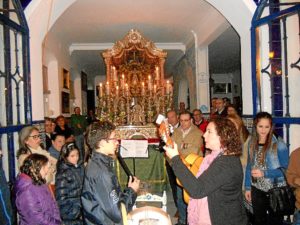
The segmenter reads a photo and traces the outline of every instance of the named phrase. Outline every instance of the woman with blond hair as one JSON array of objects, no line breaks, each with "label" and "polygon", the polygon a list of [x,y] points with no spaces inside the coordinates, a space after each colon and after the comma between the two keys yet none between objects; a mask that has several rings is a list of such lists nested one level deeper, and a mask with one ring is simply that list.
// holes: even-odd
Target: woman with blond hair
[{"label": "woman with blond hair", "polygon": [[46,156],[49,159],[51,166],[50,172],[48,174],[46,179],[48,184],[54,181],[54,177],[55,167],[57,160],[50,155],[50,153],[45,150],[41,147],[41,138],[40,133],[37,127],[31,126],[27,126],[22,129],[19,134],[19,144],[20,148],[17,153],[18,165],[19,169],[23,164],[24,160],[30,155],[34,153]]}]

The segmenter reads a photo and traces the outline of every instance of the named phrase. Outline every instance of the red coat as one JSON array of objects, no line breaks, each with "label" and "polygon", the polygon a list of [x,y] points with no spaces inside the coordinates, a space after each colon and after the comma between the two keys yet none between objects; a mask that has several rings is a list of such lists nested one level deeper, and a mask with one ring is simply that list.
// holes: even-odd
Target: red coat
[{"label": "red coat", "polygon": [[202,119],[201,123],[197,125],[195,124],[203,133],[205,133],[207,125],[208,125],[208,121],[203,118]]}]

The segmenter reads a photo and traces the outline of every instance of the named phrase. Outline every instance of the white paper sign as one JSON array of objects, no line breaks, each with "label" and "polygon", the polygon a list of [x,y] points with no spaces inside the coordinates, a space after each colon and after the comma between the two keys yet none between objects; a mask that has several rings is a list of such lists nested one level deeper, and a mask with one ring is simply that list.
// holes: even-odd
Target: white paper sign
[{"label": "white paper sign", "polygon": [[148,158],[148,141],[146,140],[121,140],[121,144],[120,151],[122,157],[125,158]]},{"label": "white paper sign", "polygon": [[166,119],[165,116],[161,115],[162,114],[159,114],[156,120],[156,123],[160,125],[162,122],[163,121]]}]

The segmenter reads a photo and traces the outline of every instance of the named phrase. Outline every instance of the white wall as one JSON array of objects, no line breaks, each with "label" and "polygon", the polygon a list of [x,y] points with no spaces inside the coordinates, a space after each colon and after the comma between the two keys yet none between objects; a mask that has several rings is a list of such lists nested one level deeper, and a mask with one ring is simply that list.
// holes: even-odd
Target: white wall
[{"label": "white wall", "polygon": [[209,112],[210,108],[210,101],[209,80],[209,72],[208,51],[208,47],[204,47],[199,49],[198,50],[198,67],[197,82],[198,86],[197,91],[197,104],[198,102],[197,108],[201,109],[203,113],[205,113]]},{"label": "white wall", "polygon": [[251,45],[250,47],[251,39],[250,32],[251,22],[252,16],[256,8],[256,6],[253,0],[238,0],[240,1],[232,0],[221,1],[219,0],[205,0],[209,3],[222,13],[223,15],[235,29],[240,37],[241,45],[241,66],[242,82],[243,88],[242,90],[243,102],[247,104],[243,104],[243,114],[253,114],[252,103],[251,68]]}]

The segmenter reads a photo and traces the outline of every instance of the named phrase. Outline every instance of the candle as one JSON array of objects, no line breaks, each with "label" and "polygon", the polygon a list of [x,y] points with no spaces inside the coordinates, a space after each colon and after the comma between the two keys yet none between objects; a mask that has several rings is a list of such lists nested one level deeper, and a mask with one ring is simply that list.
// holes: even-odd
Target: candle
[{"label": "candle", "polygon": [[126,82],[125,87],[126,93],[125,91],[127,97],[128,95],[129,97],[129,91],[128,84]]},{"label": "candle", "polygon": [[148,88],[150,92],[152,90],[152,86],[151,77],[152,76],[148,75]]},{"label": "candle", "polygon": [[109,83],[108,81],[106,84],[106,95],[109,95],[110,92]]},{"label": "candle", "polygon": [[141,93],[143,97],[145,93],[145,84],[146,83],[142,82],[142,92]]},{"label": "candle", "polygon": [[156,93],[156,92],[157,87],[155,83],[154,88],[154,93]]},{"label": "candle", "polygon": [[99,92],[99,96],[102,97],[103,95],[103,87],[101,82],[99,85],[100,86],[99,90],[100,88]]},{"label": "candle", "polygon": [[166,87],[166,94],[169,94],[169,90],[170,92],[169,87],[169,80],[167,80]]},{"label": "candle", "polygon": [[157,65],[155,68],[155,80],[159,80],[159,69]]},{"label": "candle", "polygon": [[125,80],[124,74],[122,74],[121,85],[121,89],[124,90]]},{"label": "candle", "polygon": [[119,86],[116,86],[116,95],[118,98],[119,94]]},{"label": "candle", "polygon": [[114,67],[114,81],[116,81],[117,83],[118,80],[116,67]]}]

